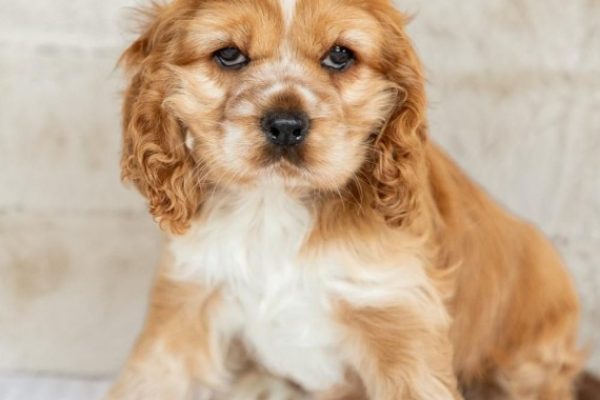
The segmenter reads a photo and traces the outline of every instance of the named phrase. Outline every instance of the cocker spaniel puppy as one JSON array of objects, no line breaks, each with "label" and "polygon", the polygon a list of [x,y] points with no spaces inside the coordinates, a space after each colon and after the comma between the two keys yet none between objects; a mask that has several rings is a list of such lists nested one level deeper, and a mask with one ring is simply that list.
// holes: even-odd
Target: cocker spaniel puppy
[{"label": "cocker spaniel puppy", "polygon": [[579,311],[573,286],[553,247],[534,227],[508,214],[475,185],[428,137],[423,70],[404,29],[407,19],[386,0],[177,0],[151,9],[151,21],[139,39],[126,51],[121,62],[131,79],[125,96],[123,174],[148,200],[151,213],[169,236],[152,294],[147,322],[125,370],[109,394],[109,399],[174,400],[193,398],[198,387],[213,399],[376,399],[517,399],[564,400],[572,398],[572,382],[581,365],[576,339]]}]

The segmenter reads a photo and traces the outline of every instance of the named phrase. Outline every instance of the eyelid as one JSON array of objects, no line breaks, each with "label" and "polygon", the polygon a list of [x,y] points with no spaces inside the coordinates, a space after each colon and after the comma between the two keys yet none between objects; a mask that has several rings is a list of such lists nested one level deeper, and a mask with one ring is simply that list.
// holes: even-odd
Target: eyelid
[{"label": "eyelid", "polygon": [[248,57],[244,55],[244,54],[240,52],[240,53],[236,59],[231,61],[227,60],[225,63],[228,65],[233,65],[245,63],[249,61]]}]

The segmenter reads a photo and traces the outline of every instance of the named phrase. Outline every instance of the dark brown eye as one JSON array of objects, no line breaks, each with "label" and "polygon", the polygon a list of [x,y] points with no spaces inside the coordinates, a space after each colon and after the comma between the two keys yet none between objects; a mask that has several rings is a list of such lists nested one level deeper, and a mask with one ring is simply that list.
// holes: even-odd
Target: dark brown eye
[{"label": "dark brown eye", "polygon": [[336,71],[342,71],[348,68],[355,60],[355,56],[353,51],[345,47],[336,45],[329,52],[323,60],[322,59],[321,65],[326,68]]},{"label": "dark brown eye", "polygon": [[238,48],[232,47],[228,47],[220,50],[214,53],[214,57],[219,65],[226,69],[239,69],[243,67],[249,63],[248,57],[241,52]]}]

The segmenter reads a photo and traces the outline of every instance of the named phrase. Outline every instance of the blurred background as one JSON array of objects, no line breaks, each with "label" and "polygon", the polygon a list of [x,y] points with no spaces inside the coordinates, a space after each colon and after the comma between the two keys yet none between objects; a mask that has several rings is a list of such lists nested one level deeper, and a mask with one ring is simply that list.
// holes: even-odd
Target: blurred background
[{"label": "blurred background", "polygon": [[[147,214],[141,197],[120,183],[118,164],[120,149],[120,93],[125,85],[115,65],[120,53],[134,37],[128,29],[128,7],[145,3],[131,0],[32,0],[26,1],[0,0],[0,380],[32,373],[88,378],[113,376],[125,358],[142,321],[148,291],[160,245],[160,234]],[[428,71],[432,138],[441,143],[470,174],[512,211],[537,223],[561,250],[575,279],[584,304],[583,344],[595,349],[589,366],[600,373],[600,104],[600,0],[466,0],[458,2],[443,0],[399,0],[397,5],[415,16],[409,29]]]}]

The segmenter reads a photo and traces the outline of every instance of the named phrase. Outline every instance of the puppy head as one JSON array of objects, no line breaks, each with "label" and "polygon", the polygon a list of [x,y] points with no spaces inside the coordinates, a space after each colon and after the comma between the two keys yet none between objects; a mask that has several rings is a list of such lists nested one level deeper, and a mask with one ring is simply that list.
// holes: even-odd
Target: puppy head
[{"label": "puppy head", "polygon": [[155,7],[151,14],[151,21],[140,38],[124,53],[122,61],[131,78],[124,105],[124,135],[123,176],[133,182],[149,200],[152,214],[167,228],[174,232],[182,232],[202,204],[203,194],[218,187],[271,184],[308,192],[340,192],[353,182],[370,191],[369,204],[381,212],[388,221],[396,223],[411,200],[410,170],[424,133],[424,95],[419,63],[404,32],[404,18],[385,0],[177,0],[167,5]]}]

